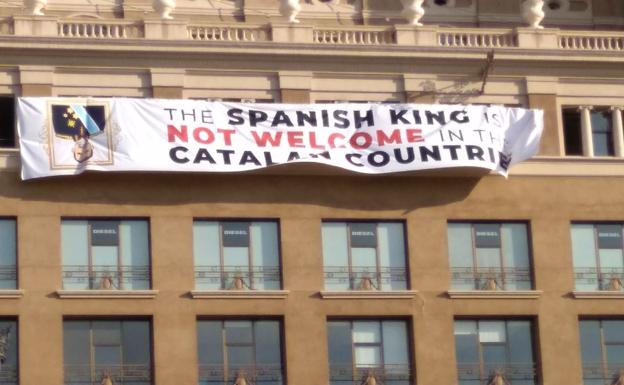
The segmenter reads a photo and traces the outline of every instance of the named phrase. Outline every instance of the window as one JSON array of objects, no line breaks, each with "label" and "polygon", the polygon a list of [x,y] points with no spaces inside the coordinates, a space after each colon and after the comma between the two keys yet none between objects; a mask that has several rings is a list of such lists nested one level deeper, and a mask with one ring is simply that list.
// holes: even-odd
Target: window
[{"label": "window", "polygon": [[565,145],[565,155],[575,155],[582,156],[583,153],[581,122],[581,114],[579,108],[564,108],[563,113],[564,139]]},{"label": "window", "polygon": [[614,156],[613,128],[612,113],[608,110],[595,110],[590,112],[593,144],[594,152],[594,156]]},{"label": "window", "polygon": [[0,148],[11,148],[15,147],[15,98],[12,96],[0,96]]},{"label": "window", "polygon": [[606,290],[617,291],[622,290],[622,282],[624,270],[624,261],[622,237],[623,228],[622,224],[607,223],[599,224],[586,224],[578,223],[571,225],[572,250],[575,273],[576,290],[585,291]]},{"label": "window", "polygon": [[199,320],[198,325],[198,341],[199,381],[200,385],[229,385],[233,384],[282,385],[284,376],[282,362],[281,343],[281,322],[276,320]]},{"label": "window", "polygon": [[603,156],[622,156],[624,144],[623,139],[624,134],[621,122],[622,118],[622,108],[618,107],[602,107],[583,106],[579,107],[564,107],[562,113],[564,135],[565,151],[566,155]]},{"label": "window", "polygon": [[61,243],[63,267],[63,289],[75,289],[141,290],[150,288],[150,263],[148,222],[144,220],[97,220],[62,220],[61,227]]},{"label": "window", "polygon": [[0,289],[17,289],[16,255],[17,253],[16,242],[16,223],[15,219],[0,218]]},{"label": "window", "polygon": [[323,254],[325,277],[325,290],[407,290],[406,248],[403,222],[323,222],[322,227]]},{"label": "window", "polygon": [[462,290],[530,290],[532,286],[527,228],[526,224],[520,223],[448,223],[448,243],[451,269],[452,273],[452,288]]},{"label": "window", "polygon": [[624,367],[624,320],[582,320],[579,322],[580,330],[581,350],[582,356],[584,385],[608,385],[615,384],[619,378],[624,379],[624,374],[621,369]]},{"label": "window", "polygon": [[17,337],[18,339],[17,322],[14,320],[4,319],[0,319],[0,384],[5,385],[18,385],[18,346]]},{"label": "window", "polygon": [[410,357],[408,343],[409,339],[406,321],[395,320],[359,320],[355,321],[347,320],[333,320],[328,322],[328,338],[330,381],[330,385],[347,385],[372,384],[369,378],[374,378],[376,382],[388,385],[411,385]]},{"label": "window", "polygon": [[195,220],[193,229],[194,245],[196,288],[200,290],[270,290],[281,289],[281,278],[278,233],[278,224],[274,221],[213,221]]},{"label": "window", "polygon": [[104,384],[107,377],[116,385],[152,385],[151,333],[150,322],[145,320],[67,320],[63,322],[64,335],[64,385],[95,385]]},{"label": "window", "polygon": [[[507,383],[511,385],[536,385],[536,373],[532,340],[532,325],[530,321],[522,320],[455,320],[455,331],[456,357],[458,369],[459,385],[479,385],[493,383]],[[503,382],[497,382],[498,378]]]}]

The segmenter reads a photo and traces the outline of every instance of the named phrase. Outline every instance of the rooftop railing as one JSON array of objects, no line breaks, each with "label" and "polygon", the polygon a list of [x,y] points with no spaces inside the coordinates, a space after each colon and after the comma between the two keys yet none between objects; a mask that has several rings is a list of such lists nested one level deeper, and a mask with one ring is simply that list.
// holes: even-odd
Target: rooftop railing
[{"label": "rooftop railing", "polygon": [[191,40],[204,41],[220,41],[243,42],[247,42],[270,41],[270,32],[267,28],[260,26],[245,26],[241,27],[237,26],[209,26],[191,25],[187,27],[188,37]]},{"label": "rooftop railing", "polygon": [[455,49],[539,49],[593,52],[624,52],[624,31],[575,31],[552,29],[451,27],[429,26],[415,28],[407,25],[381,26],[325,26],[281,24],[267,24],[227,23],[202,25],[179,22],[167,26],[158,20],[131,21],[117,20],[69,20],[20,16],[0,18],[0,35],[39,36],[55,36],[65,38],[98,39],[139,39],[188,40],[200,42],[232,42],[241,44],[263,42],[309,44],[327,46],[346,46],[385,47],[400,46],[437,47]]},{"label": "rooftop railing", "polygon": [[93,38],[98,39],[117,39],[138,38],[144,36],[142,26],[133,22],[115,21],[114,22],[87,20],[89,21],[58,21],[58,36],[63,37]]}]

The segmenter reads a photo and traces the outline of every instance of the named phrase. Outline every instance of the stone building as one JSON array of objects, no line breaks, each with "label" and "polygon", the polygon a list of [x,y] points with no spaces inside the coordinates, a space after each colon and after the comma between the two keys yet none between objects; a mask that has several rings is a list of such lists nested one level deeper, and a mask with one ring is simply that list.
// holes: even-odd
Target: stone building
[{"label": "stone building", "polygon": [[[426,0],[422,11],[418,0],[263,0],[40,0],[0,1],[0,383],[28,385],[189,385],[193,384],[280,385],[534,384],[605,385],[624,383],[624,244],[624,127],[624,1],[616,0],[450,0]],[[545,110],[545,127],[538,156],[511,169],[509,178],[461,169],[368,177],[324,168],[297,166],[247,173],[219,174],[151,173],[98,173],[21,181],[14,108],[18,96],[193,99],[273,103],[356,103],[493,104]],[[542,23],[544,29],[528,27],[529,22]]]}]

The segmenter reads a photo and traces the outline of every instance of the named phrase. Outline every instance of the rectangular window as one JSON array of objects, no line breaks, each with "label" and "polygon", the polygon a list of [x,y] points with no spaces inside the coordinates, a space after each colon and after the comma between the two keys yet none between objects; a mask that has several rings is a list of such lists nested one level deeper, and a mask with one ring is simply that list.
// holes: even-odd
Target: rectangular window
[{"label": "rectangular window", "polygon": [[0,218],[0,289],[17,289],[17,279],[16,262],[17,250],[16,219]]},{"label": "rectangular window", "polygon": [[624,374],[621,369],[624,365],[624,320],[581,320],[579,323],[581,348],[583,367],[583,376],[585,385],[606,385],[614,384],[619,380],[624,380]]},{"label": "rectangular window", "polygon": [[199,320],[197,325],[199,370],[199,385],[206,385],[257,384],[257,385],[282,385],[284,377],[282,359],[281,337],[282,331],[281,322],[276,320],[242,320]]},{"label": "rectangular window", "polygon": [[602,110],[598,109],[590,112],[594,152],[594,156],[614,156],[613,128],[612,113],[608,110]]},{"label": "rectangular window", "polygon": [[274,221],[216,221],[196,220],[193,227],[196,288],[200,290],[277,290],[281,288],[281,277],[278,232],[278,223]]},{"label": "rectangular window", "polygon": [[460,290],[530,290],[532,286],[529,245],[527,229],[527,225],[523,223],[448,223],[448,242],[450,262],[452,273],[452,288]]},{"label": "rectangular window", "polygon": [[64,369],[65,385],[82,385],[103,384],[108,377],[114,385],[152,385],[151,331],[150,322],[145,320],[67,320],[63,322]]},{"label": "rectangular window", "polygon": [[325,290],[407,290],[406,248],[403,222],[323,222],[322,229],[323,258],[325,275]]},{"label": "rectangular window", "polygon": [[[328,338],[330,381],[330,385],[342,385],[382,383],[389,385],[407,385],[411,383],[411,370],[409,348],[408,344],[409,338],[406,321],[396,320],[333,320],[328,322]],[[376,382],[372,382],[373,377]]]},{"label": "rectangular window", "polygon": [[5,385],[18,385],[18,336],[17,323],[15,320],[7,319],[0,319],[0,384]]},{"label": "rectangular window", "polygon": [[82,220],[64,219],[61,223],[61,244],[63,267],[63,289],[83,290],[87,289],[122,290],[142,290],[150,288],[149,224],[147,220],[104,220],[100,219]]},{"label": "rectangular window", "polygon": [[501,383],[513,385],[536,385],[536,369],[532,339],[533,334],[531,321],[521,320],[455,320],[455,331],[456,357],[458,369],[459,385],[478,385],[491,383],[496,384]]},{"label": "rectangular window", "polygon": [[563,119],[564,139],[565,147],[565,154],[568,155],[583,156],[582,136],[581,113],[577,107],[573,108],[564,108],[562,117]]},{"label": "rectangular window", "polygon": [[575,273],[576,290],[583,291],[593,291],[598,290],[621,291],[624,277],[624,251],[622,239],[623,233],[623,228],[622,224],[611,223],[599,224],[584,224],[578,223],[571,225],[572,250]]},{"label": "rectangular window", "polygon": [[15,147],[15,98],[12,96],[0,96],[0,148],[11,148]]}]

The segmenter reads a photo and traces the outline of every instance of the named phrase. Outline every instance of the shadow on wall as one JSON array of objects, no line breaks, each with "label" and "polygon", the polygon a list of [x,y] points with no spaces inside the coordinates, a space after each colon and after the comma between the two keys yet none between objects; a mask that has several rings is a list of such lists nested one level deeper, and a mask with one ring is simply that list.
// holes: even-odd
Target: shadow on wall
[{"label": "shadow on wall", "polygon": [[[16,173],[0,173],[0,205],[2,197],[18,199],[23,202],[81,203],[150,206],[164,206],[207,203],[288,204],[300,204],[349,209],[376,210],[403,210],[407,212],[420,208],[443,205],[464,200],[471,192],[486,172],[474,169],[448,170],[381,176],[358,175],[327,168],[327,172],[321,175],[316,165],[312,174],[304,165],[286,169],[278,175],[271,175],[275,170],[224,174],[182,173],[134,173],[90,172],[75,176],[63,176],[21,181]],[[298,175],[283,175],[288,172],[294,174],[293,169]]]}]

